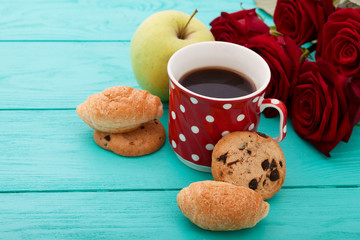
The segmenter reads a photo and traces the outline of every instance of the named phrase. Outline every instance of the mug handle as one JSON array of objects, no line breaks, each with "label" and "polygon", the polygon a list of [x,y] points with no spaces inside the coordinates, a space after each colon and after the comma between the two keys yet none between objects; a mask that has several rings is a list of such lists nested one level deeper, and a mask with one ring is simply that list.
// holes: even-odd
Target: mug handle
[{"label": "mug handle", "polygon": [[287,109],[284,103],[277,99],[271,98],[267,98],[263,100],[261,105],[260,106],[260,112],[263,112],[263,110],[269,107],[275,108],[279,113],[280,117],[280,122],[279,129],[280,135],[272,139],[279,143],[280,142],[285,138],[287,131]]}]

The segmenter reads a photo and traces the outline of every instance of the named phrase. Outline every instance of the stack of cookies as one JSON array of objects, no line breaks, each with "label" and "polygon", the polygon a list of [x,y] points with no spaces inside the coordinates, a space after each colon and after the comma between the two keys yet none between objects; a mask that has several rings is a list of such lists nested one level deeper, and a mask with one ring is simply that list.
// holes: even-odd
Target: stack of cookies
[{"label": "stack of cookies", "polygon": [[109,88],[100,93],[94,94],[88,97],[86,101],[79,105],[76,110],[77,113],[84,122],[94,129],[94,139],[97,145],[104,149],[111,151],[119,155],[131,157],[146,155],[156,151],[164,144],[166,135],[165,130],[159,119],[163,114],[163,107],[160,98],[155,96],[144,90],[140,90],[125,86],[118,86]]}]

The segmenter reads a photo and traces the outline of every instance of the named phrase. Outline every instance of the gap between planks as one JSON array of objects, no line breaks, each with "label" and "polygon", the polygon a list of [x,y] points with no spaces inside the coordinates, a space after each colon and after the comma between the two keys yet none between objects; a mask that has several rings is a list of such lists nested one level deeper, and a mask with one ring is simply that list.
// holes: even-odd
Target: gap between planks
[{"label": "gap between planks", "polygon": [[[167,188],[163,189],[157,188],[153,188],[155,189],[79,189],[57,190],[17,190],[11,191],[13,190],[0,191],[0,194],[31,193],[64,193],[85,192],[153,192],[174,191],[179,191],[182,189],[180,188]],[[360,185],[321,185],[317,186],[316,185],[312,186],[284,186],[281,188],[286,189],[319,189],[340,188],[346,188],[350,189],[355,188],[359,188],[360,186]]]}]

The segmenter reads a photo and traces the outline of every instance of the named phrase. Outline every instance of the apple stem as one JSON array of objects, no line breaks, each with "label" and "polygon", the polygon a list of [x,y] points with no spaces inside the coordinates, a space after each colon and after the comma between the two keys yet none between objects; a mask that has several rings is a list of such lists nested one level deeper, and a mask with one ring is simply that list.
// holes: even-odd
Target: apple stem
[{"label": "apple stem", "polygon": [[185,30],[186,28],[189,24],[191,20],[198,11],[196,8],[195,10],[191,16],[190,17],[188,21],[184,27],[182,29],[179,37],[180,39],[184,39]]}]

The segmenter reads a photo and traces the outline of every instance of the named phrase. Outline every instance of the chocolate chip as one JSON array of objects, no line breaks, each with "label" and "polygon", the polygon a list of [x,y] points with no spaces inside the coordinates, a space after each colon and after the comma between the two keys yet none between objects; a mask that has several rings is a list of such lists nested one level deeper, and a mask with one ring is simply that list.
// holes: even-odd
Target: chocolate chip
[{"label": "chocolate chip", "polygon": [[251,154],[251,150],[248,149],[247,152],[250,156]]},{"label": "chocolate chip", "polygon": [[104,138],[105,140],[110,141],[111,139],[110,135],[106,135]]},{"label": "chocolate chip", "polygon": [[240,148],[239,146],[239,150],[243,150],[247,147],[248,143],[246,142],[244,142]]},{"label": "chocolate chip", "polygon": [[157,119],[154,119],[155,124],[158,124]]},{"label": "chocolate chip", "polygon": [[282,166],[283,168],[283,164],[282,161],[279,162],[281,168]]},{"label": "chocolate chip", "polygon": [[272,169],[276,168],[277,165],[274,159],[272,159],[272,161],[270,165],[270,170],[274,170]]},{"label": "chocolate chip", "polygon": [[257,189],[258,183],[256,179],[252,179],[249,183],[249,188],[255,190]]},{"label": "chocolate chip", "polygon": [[141,129],[144,129],[144,126],[141,126]]},{"label": "chocolate chip", "polygon": [[270,176],[270,180],[273,181],[275,181],[279,179],[279,173],[277,169],[275,169],[275,170],[271,172]]},{"label": "chocolate chip", "polygon": [[222,155],[216,159],[218,161],[222,161],[225,165],[226,161],[228,152]]},{"label": "chocolate chip", "polygon": [[263,133],[257,132],[256,132],[258,135],[264,138],[268,138],[268,136]]},{"label": "chocolate chip", "polygon": [[269,170],[269,164],[270,166],[268,159],[264,160],[261,164],[263,170],[266,171],[268,168]]},{"label": "chocolate chip", "polygon": [[107,143],[104,143],[104,147],[107,147]]},{"label": "chocolate chip", "polygon": [[231,162],[226,165],[229,167],[232,165],[238,163],[236,162],[240,162],[240,160],[236,160],[236,161]]}]

